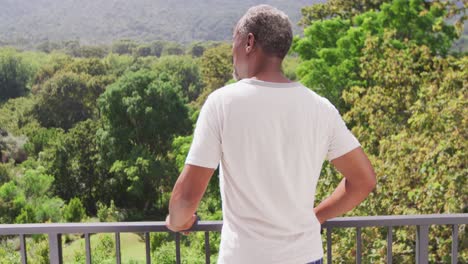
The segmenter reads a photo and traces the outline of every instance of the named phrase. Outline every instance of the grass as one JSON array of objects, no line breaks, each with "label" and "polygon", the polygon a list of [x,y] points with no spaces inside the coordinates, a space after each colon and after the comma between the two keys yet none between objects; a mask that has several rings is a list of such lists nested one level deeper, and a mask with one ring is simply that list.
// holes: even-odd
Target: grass
[{"label": "grass", "polygon": [[[145,253],[145,243],[138,234],[132,233],[120,233],[121,247],[121,255],[122,263],[137,263],[145,263],[146,258]],[[81,238],[77,235],[71,235],[72,242],[63,245],[63,257],[64,263],[68,263],[73,262],[76,252],[85,252],[85,243],[84,238]],[[96,246],[105,234],[95,234],[91,236],[91,249]]]}]

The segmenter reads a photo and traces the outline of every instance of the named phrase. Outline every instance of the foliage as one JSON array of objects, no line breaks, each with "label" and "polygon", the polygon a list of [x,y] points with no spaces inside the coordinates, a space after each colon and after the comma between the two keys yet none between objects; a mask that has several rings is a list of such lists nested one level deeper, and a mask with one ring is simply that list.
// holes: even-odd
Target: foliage
[{"label": "foliage", "polygon": [[31,70],[29,66],[23,62],[23,60],[14,49],[10,48],[4,48],[0,50],[0,102],[10,98],[18,97],[24,95],[29,89],[27,86],[28,82],[31,77]]},{"label": "foliage", "polygon": [[15,250],[15,246],[12,240],[0,240],[0,264],[20,264],[20,256],[19,252]]},{"label": "foliage", "polygon": [[172,139],[175,135],[188,133],[190,125],[187,115],[187,109],[175,91],[179,89],[166,74],[158,75],[147,70],[140,70],[136,72],[129,72],[109,87],[99,100],[104,126],[98,133],[103,159],[109,164],[110,168],[121,191],[130,195],[121,197],[121,202],[147,211],[159,195],[155,190],[165,185],[167,172],[173,170],[166,160],[167,153],[170,149]]},{"label": "foliage", "polygon": [[32,112],[34,104],[34,98],[29,96],[27,97],[21,97],[13,99],[10,99],[0,106],[0,129],[14,136],[20,136],[24,134],[23,129],[28,126],[34,126],[37,122],[34,117]]},{"label": "foliage", "polygon": [[304,38],[296,37],[292,47],[299,55],[302,61],[298,68],[297,74],[303,84],[313,89],[327,98],[340,109],[344,111],[350,109],[341,98],[342,91],[354,86],[366,86],[366,80],[359,75],[359,66],[365,41],[368,36],[374,36],[383,37],[385,30],[395,30],[394,38],[396,42],[408,40],[418,45],[425,45],[429,47],[432,54],[446,55],[453,42],[457,37],[455,27],[443,21],[447,12],[442,5],[433,4],[428,6],[422,0],[400,1],[382,4],[379,11],[369,11],[348,19],[337,17],[321,21],[316,21],[304,30]]},{"label": "foliage", "polygon": [[127,54],[132,54],[136,48],[137,47],[137,43],[135,43],[135,41],[128,39],[125,39],[114,42],[112,45],[112,52],[120,55]]},{"label": "foliage", "polygon": [[12,180],[0,186],[0,223],[14,223],[16,216],[20,214],[22,207],[24,207],[26,200],[25,196]]},{"label": "foliage", "polygon": [[223,44],[207,49],[202,56],[200,61],[201,65],[201,70],[203,81],[205,88],[202,94],[197,101],[199,105],[202,105],[208,95],[213,91],[225,85],[225,83],[231,79],[233,71],[232,63],[232,59],[231,46],[227,44]]},{"label": "foliage", "polygon": [[112,199],[109,206],[107,206],[98,200],[97,207],[97,216],[100,222],[116,222],[120,221],[124,219],[122,214],[116,206],[113,200]]},{"label": "foliage", "polygon": [[82,219],[86,216],[85,209],[81,201],[78,197],[74,197],[76,198],[71,199],[67,205],[63,207],[62,212],[62,216],[65,222],[81,222]]},{"label": "foliage", "polygon": [[10,134],[6,131],[0,129],[0,162],[7,162],[11,159],[15,161],[15,163],[19,164],[27,159],[27,155],[24,149],[24,146],[26,139],[24,136],[16,137]]},{"label": "foliage", "polygon": [[[107,234],[97,234],[99,237],[99,243],[96,245],[92,243],[91,249],[91,253],[92,253],[91,257],[93,262],[98,263],[108,264],[115,263],[115,243],[111,235]],[[74,263],[82,263],[86,262],[86,256],[84,251],[76,251],[74,257]]]},{"label": "foliage", "polygon": [[156,73],[160,74],[166,74],[172,82],[172,83],[177,84],[176,91],[181,98],[188,102],[195,100],[199,95],[202,89],[202,82],[200,74],[200,70],[197,61],[187,56],[166,56],[161,58],[154,64],[152,68]]},{"label": "foliage", "polygon": [[302,17],[298,24],[304,26],[308,26],[317,21],[322,20],[329,19],[333,17],[348,18],[364,13],[368,11],[377,11],[383,3],[387,2],[391,2],[391,0],[355,0],[351,1],[347,0],[330,0],[325,3],[319,3],[304,7],[301,10]]},{"label": "foliage", "polygon": [[[350,215],[372,215],[454,213],[467,212],[465,201],[468,199],[465,164],[468,158],[463,146],[467,138],[466,87],[466,58],[458,59],[452,57],[442,58],[433,56],[429,47],[417,45],[412,41],[394,42],[394,31],[385,34],[383,39],[376,37],[368,38],[362,53],[360,75],[370,85],[366,87],[354,86],[343,94],[344,100],[352,106],[344,117],[368,154],[378,176],[377,188],[366,201],[350,213]],[[443,252],[450,252],[450,230],[438,228],[430,233],[430,262],[445,262],[450,261]],[[413,261],[415,233],[400,229],[395,235],[394,255],[398,262],[404,263]],[[385,231],[381,229],[366,230],[368,249],[364,252],[365,262],[383,261],[379,255],[371,254],[371,249],[380,249],[385,243]],[[341,177],[326,163],[323,169],[317,197],[318,202],[329,194],[339,181]],[[344,231],[338,231],[335,248],[342,262],[352,261],[351,257],[354,246],[346,242],[353,241],[354,234]],[[461,259],[467,259],[466,252],[460,252]],[[460,232],[461,240],[466,239],[466,232]]]},{"label": "foliage", "polygon": [[[66,130],[70,129],[75,123],[85,120],[92,116],[93,110],[88,102],[95,99],[95,92],[88,88],[86,81],[88,77],[83,74],[78,74],[71,72],[60,72],[44,83],[43,87],[39,91],[37,102],[34,109],[36,117],[43,127],[55,127],[62,128]],[[68,111],[63,111],[63,109],[68,109]]]},{"label": "foliage", "polygon": [[80,198],[88,213],[96,213],[95,205],[97,201],[107,201],[113,192],[112,180],[107,172],[106,168],[102,164],[96,136],[99,124],[91,120],[87,120],[78,123],[65,134],[57,134],[51,146],[42,153],[41,158],[46,166],[47,170],[50,174],[55,175],[55,182],[54,187],[55,193],[64,199],[69,200],[75,197]]}]

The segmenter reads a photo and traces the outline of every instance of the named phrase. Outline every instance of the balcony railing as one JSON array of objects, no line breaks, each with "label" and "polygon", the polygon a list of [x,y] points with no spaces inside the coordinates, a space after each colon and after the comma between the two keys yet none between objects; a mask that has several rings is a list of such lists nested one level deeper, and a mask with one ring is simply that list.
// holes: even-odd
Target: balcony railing
[{"label": "balcony railing", "polygon": [[[468,224],[468,214],[433,214],[428,215],[373,216],[357,217],[345,217],[332,219],[323,224],[321,228],[326,229],[326,239],[327,263],[332,263],[331,236],[334,228],[356,228],[356,263],[361,263],[362,251],[361,229],[367,227],[383,227],[388,229],[387,236],[387,263],[392,263],[393,228],[399,226],[416,226],[417,234],[416,239],[415,258],[417,264],[428,263],[429,225],[447,225],[452,227],[451,263],[457,263],[458,257],[458,226]],[[21,262],[27,264],[26,241],[26,236],[36,234],[47,234],[49,239],[49,246],[50,262],[54,264],[62,264],[62,247],[61,234],[83,233],[85,238],[86,263],[92,263],[91,254],[90,235],[97,233],[115,233],[116,257],[117,264],[121,264],[120,239],[120,233],[128,232],[145,233],[146,263],[151,263],[150,250],[150,232],[172,232],[165,227],[164,222],[117,222],[115,223],[67,223],[45,224],[12,224],[0,225],[0,235],[18,235],[20,239]],[[205,232],[205,247],[206,263],[210,263],[210,257],[209,232],[220,232],[222,227],[222,221],[201,221],[198,226],[192,229],[193,232]],[[181,263],[180,244],[180,233],[174,233],[175,239],[176,263]]]}]

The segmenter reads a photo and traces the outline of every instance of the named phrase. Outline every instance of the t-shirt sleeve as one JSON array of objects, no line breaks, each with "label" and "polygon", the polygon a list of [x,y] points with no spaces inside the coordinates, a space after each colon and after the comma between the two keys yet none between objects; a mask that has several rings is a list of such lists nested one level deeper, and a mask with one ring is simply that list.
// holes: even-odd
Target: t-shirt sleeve
[{"label": "t-shirt sleeve", "polygon": [[200,111],[200,113],[195,126],[192,143],[185,161],[185,164],[189,164],[203,167],[217,169],[221,156],[221,117],[216,106],[217,103],[215,98],[211,94],[205,102]]},{"label": "t-shirt sleeve", "polygon": [[360,146],[361,146],[357,139],[347,127],[340,114],[338,110],[333,106],[332,116],[330,119],[332,120],[331,127],[330,135],[328,145],[327,160],[330,161],[343,155]]}]

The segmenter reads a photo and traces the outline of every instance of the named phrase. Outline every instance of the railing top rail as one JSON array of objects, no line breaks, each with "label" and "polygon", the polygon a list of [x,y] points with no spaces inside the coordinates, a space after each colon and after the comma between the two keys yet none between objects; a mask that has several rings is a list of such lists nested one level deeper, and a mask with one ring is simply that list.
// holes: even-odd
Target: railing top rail
[{"label": "railing top rail", "polygon": [[[120,222],[98,223],[58,223],[36,224],[0,224],[0,235],[38,234],[61,233],[92,233],[135,232],[169,232],[163,221],[156,222]],[[439,225],[468,224],[468,214],[430,214],[428,215],[404,215],[372,216],[342,217],[331,219],[322,225],[323,228],[348,227],[371,227],[421,225]],[[200,221],[198,225],[191,231],[221,231],[222,225],[222,221]]]},{"label": "railing top rail", "polygon": [[400,226],[434,225],[468,224],[468,213],[464,214],[436,214],[414,215],[398,215],[376,216],[341,217],[332,219],[321,226],[325,228],[332,227],[367,227]]}]

